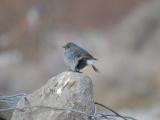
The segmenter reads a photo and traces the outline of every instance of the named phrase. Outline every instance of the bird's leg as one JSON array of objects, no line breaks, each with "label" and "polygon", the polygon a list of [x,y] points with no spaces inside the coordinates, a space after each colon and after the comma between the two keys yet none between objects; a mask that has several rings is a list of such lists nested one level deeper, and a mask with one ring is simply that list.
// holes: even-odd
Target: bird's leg
[{"label": "bird's leg", "polygon": [[79,71],[81,70],[76,68],[75,72],[81,73],[83,73]]},{"label": "bird's leg", "polygon": [[72,72],[83,73],[79,71],[81,70],[77,69],[73,69],[75,70],[69,69],[67,70]]}]

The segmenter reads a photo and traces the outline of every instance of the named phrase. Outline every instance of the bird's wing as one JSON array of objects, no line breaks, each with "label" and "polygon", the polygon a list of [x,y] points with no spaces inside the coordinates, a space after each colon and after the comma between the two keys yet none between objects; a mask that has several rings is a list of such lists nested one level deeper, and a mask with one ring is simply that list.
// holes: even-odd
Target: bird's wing
[{"label": "bird's wing", "polygon": [[98,58],[95,58],[85,50],[81,48],[80,47],[78,51],[77,49],[77,58],[82,59],[82,58],[87,60],[88,59],[98,60],[96,59]]},{"label": "bird's wing", "polygon": [[95,58],[89,54],[83,54],[81,55],[80,55],[76,58],[78,58],[78,61],[82,59],[91,60],[97,60],[97,58]]}]

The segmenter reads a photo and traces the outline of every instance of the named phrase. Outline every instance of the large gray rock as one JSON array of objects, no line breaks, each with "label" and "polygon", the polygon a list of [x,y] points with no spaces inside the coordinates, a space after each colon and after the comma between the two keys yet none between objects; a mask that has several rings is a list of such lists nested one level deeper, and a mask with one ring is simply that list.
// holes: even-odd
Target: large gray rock
[{"label": "large gray rock", "polygon": [[[93,98],[93,94],[92,83],[89,77],[87,77],[82,74],[70,72],[65,72],[63,73],[58,75],[52,78],[43,86],[38,90],[31,94],[27,96],[27,98],[30,104],[30,106],[45,106],[63,108],[75,109],[81,111],[91,115],[94,108]],[[30,115],[31,116],[33,120],[86,120],[86,116],[82,115],[83,114],[73,112],[65,111],[57,111],[46,109],[38,108],[40,109],[32,109],[32,111]],[[12,120],[19,120],[19,116],[20,117],[24,116],[19,111],[15,111],[12,117]],[[26,119],[29,119],[29,113],[27,112],[26,111],[24,115]],[[22,101],[19,101],[17,108],[22,108]]]},{"label": "large gray rock", "polygon": [[[15,108],[18,102],[22,97],[23,96],[25,95],[23,94],[16,94],[18,95],[6,96],[0,96],[0,110],[1,110],[4,109],[2,110],[9,108]],[[6,111],[1,111],[0,114],[0,120],[5,120],[3,119],[7,120],[10,120],[14,111],[15,110],[10,110]]]}]

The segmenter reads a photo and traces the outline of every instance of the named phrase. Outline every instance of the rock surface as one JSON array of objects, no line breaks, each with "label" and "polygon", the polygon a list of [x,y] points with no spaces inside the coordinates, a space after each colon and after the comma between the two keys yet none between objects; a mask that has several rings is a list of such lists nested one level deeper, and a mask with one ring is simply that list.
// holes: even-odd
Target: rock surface
[{"label": "rock surface", "polygon": [[[64,108],[75,109],[81,111],[91,115],[94,108],[92,83],[90,79],[82,74],[70,72],[65,72],[63,73],[58,75],[52,78],[43,86],[39,89],[33,93],[27,96],[27,98],[30,104],[30,106],[47,106],[51,107]],[[38,108],[40,109],[32,109],[32,111],[30,115],[29,112],[21,113],[19,111],[15,111],[13,115],[11,120],[19,120],[19,117],[25,117],[26,119],[30,119],[29,116],[34,120],[86,120],[86,116],[82,115],[83,114],[73,112],[65,111],[57,111],[46,109]],[[22,108],[22,101],[19,101],[17,108]]]},{"label": "rock surface", "polygon": [[[19,95],[21,94],[17,95],[9,96],[0,96],[0,107],[1,111],[3,109],[11,108],[15,108],[18,102],[23,94]],[[0,112],[0,120],[10,120],[14,111],[15,110],[8,110],[10,111],[6,111]]]}]

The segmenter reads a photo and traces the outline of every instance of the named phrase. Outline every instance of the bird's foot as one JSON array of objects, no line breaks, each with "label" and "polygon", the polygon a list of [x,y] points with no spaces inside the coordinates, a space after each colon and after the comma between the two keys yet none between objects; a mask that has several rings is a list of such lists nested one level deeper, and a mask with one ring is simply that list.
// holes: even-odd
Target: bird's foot
[{"label": "bird's foot", "polygon": [[83,73],[79,71],[81,70],[77,69],[74,71],[79,73]]},{"label": "bird's foot", "polygon": [[79,71],[81,70],[76,70],[68,69],[68,71],[72,72],[81,73],[83,73]]}]

